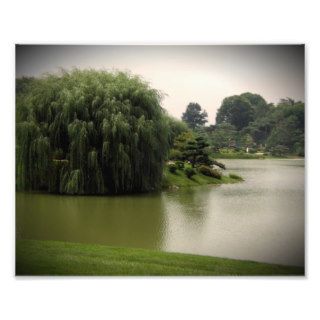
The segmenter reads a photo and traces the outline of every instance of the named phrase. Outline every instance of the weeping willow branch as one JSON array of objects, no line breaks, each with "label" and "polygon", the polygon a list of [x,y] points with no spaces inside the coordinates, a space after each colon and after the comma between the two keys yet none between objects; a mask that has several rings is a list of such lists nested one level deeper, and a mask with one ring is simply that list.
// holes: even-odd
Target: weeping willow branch
[{"label": "weeping willow branch", "polygon": [[111,73],[103,71],[86,70],[82,71],[76,69],[69,72],[65,71],[58,75],[51,75],[38,79],[30,79],[24,89],[17,91],[17,189],[22,190],[45,190],[49,192],[65,194],[94,194],[139,192],[160,189],[164,159],[167,155],[169,134],[168,122],[160,105],[162,95],[138,77],[123,73]]}]

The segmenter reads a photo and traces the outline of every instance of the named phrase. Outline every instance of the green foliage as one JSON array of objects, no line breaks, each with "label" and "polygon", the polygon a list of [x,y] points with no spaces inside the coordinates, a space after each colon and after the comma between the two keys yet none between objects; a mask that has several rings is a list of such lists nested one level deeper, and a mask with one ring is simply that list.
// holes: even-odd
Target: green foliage
[{"label": "green foliage", "polygon": [[176,161],[175,164],[179,170],[183,170],[185,165],[183,161]]},{"label": "green foliage", "polygon": [[253,149],[252,148],[255,144],[253,139],[251,135],[250,134],[245,132],[245,130],[242,130],[239,135],[238,140],[239,141],[241,146],[246,149],[247,148]]},{"label": "green foliage", "polygon": [[203,135],[189,131],[183,133],[176,138],[174,142],[174,148],[170,155],[171,157],[176,156],[176,158],[171,158],[177,160],[189,161],[193,167],[197,164],[211,164],[211,160],[209,158],[209,152],[208,147],[209,145],[206,139]]},{"label": "green foliage", "polygon": [[201,165],[198,169],[198,171],[202,174],[207,176],[211,176],[211,171],[213,170],[209,167],[204,165]]},{"label": "green foliage", "polygon": [[220,180],[221,178],[222,180],[222,175],[221,171],[220,171],[216,169],[212,169],[211,176],[215,178]]},{"label": "green foliage", "polygon": [[272,129],[274,125],[270,116],[271,114],[271,110],[267,115],[260,118],[258,118],[253,122],[248,125],[247,130],[250,134],[256,144],[265,144],[266,141],[269,136]]},{"label": "green foliage", "polygon": [[271,148],[270,151],[271,155],[276,156],[282,157],[287,155],[289,152],[289,148],[285,146],[281,145],[277,145],[277,146]]},{"label": "green foliage", "polygon": [[35,183],[33,173],[33,157],[35,149],[34,141],[40,136],[40,128],[32,121],[29,122],[25,121],[24,122],[18,123],[16,129],[16,133],[17,141],[21,141],[24,143],[17,143],[16,147],[17,181],[18,189],[23,190],[31,190]]},{"label": "green foliage", "polygon": [[[185,151],[186,146],[189,141],[193,141],[195,138],[195,134],[193,131],[189,130],[185,132],[184,132],[176,137],[174,141],[173,150],[177,150],[181,155],[182,156],[181,160],[183,157],[182,153]],[[179,159],[178,157],[177,159]]]},{"label": "green foliage", "polygon": [[217,124],[214,128],[208,135],[208,139],[211,146],[213,150],[219,150],[222,148],[227,148],[236,145],[237,133],[236,127],[228,123],[220,123],[222,124]]},{"label": "green foliage", "polygon": [[270,151],[279,145],[286,146],[289,152],[304,153],[304,132],[305,128],[304,121],[304,104],[300,102],[295,102],[290,98],[289,101],[285,100],[281,100],[278,106],[275,108],[270,116],[274,124],[270,134],[266,142],[267,147]]},{"label": "green foliage", "polygon": [[169,128],[169,144],[171,148],[173,147],[175,138],[177,137],[184,132],[188,131],[188,127],[186,123],[182,121],[170,116],[166,116]]},{"label": "green foliage", "polygon": [[84,194],[84,178],[81,170],[77,169],[70,172],[66,171],[64,172],[62,180],[60,184],[60,193],[73,194]]},{"label": "green foliage", "polygon": [[203,112],[201,106],[197,103],[191,102],[193,103],[189,103],[185,111],[182,116],[182,120],[186,123],[187,123],[190,128],[195,129],[202,127],[208,120],[207,119],[208,116],[206,111],[204,109]]},{"label": "green foliage", "polygon": [[304,103],[289,98],[283,99],[275,106],[267,103],[263,97],[257,94],[247,92],[237,96],[226,97],[217,113],[216,121],[217,125],[207,128],[206,132],[210,146],[213,152],[221,152],[221,148],[232,148],[245,151],[248,146],[252,153],[259,148],[263,152],[272,150],[279,145],[286,146],[289,153],[304,155]]},{"label": "green foliage", "polygon": [[216,123],[219,124],[224,123],[228,123],[236,127],[237,130],[240,130],[248,125],[253,119],[253,110],[252,106],[248,100],[244,97],[235,95],[235,96],[228,97],[224,99],[221,106],[218,110],[216,118]]},{"label": "green foliage", "polygon": [[226,169],[226,167],[223,163],[219,162],[216,160],[211,160],[213,166],[214,165],[215,165],[219,167],[224,170]]},{"label": "green foliage", "polygon": [[243,178],[236,174],[232,173],[231,174],[230,172],[229,177],[236,180],[243,180]]},{"label": "green foliage", "polygon": [[187,161],[185,151],[189,142],[190,141],[194,141],[195,137],[193,131],[189,130],[187,131],[182,133],[176,137],[174,141],[173,147],[174,148],[170,149],[169,158],[172,160],[178,160]]},{"label": "green foliage", "polygon": [[195,140],[191,140],[187,141],[187,142],[183,152],[184,159],[189,161],[192,165],[192,167],[194,167],[196,163],[196,159],[198,154],[197,145]]},{"label": "green foliage", "polygon": [[220,180],[222,178],[222,174],[219,170],[215,169],[213,169],[207,166],[201,165],[198,169],[201,174],[212,177]]},{"label": "green foliage", "polygon": [[186,175],[189,179],[196,174],[196,172],[193,168],[187,167],[184,169]]},{"label": "green foliage", "polygon": [[262,154],[256,155],[258,154],[252,154],[241,151],[240,152],[220,153],[213,153],[212,156],[219,159],[263,159],[266,154]]},{"label": "green foliage", "polygon": [[170,149],[169,154],[169,159],[172,160],[183,159],[183,155],[181,151],[177,149]]},{"label": "green foliage", "polygon": [[208,147],[209,145],[206,139],[203,135],[198,135],[195,140],[196,142],[196,147],[197,155],[196,153],[195,163],[200,164],[204,164],[209,165],[213,162],[209,159],[209,154]]},{"label": "green foliage", "polygon": [[304,145],[304,141],[298,141],[294,143],[293,149],[295,153],[299,156],[303,157],[305,156]]},{"label": "green foliage", "polygon": [[251,105],[253,110],[253,117],[254,119],[263,117],[264,116],[267,114],[271,107],[271,105],[267,104],[266,100],[260,95],[259,94],[255,94],[248,92],[241,94],[240,97],[247,99]]},{"label": "green foliage", "polygon": [[17,189],[22,190],[42,190],[70,194],[96,194],[138,192],[160,189],[164,162],[167,156],[170,140],[187,128],[178,120],[169,120],[161,107],[161,94],[138,77],[122,72],[111,73],[104,71],[85,70],[81,71],[76,69],[69,72],[64,71],[58,75],[50,75],[37,79],[17,79]]},{"label": "green foliage", "polygon": [[[174,173],[170,173],[167,165],[164,170],[163,178],[162,183],[162,187],[165,189],[173,189],[197,186],[211,184],[217,185],[218,184],[224,184],[240,182],[241,180],[232,179],[228,176],[222,175],[221,179],[217,179],[202,174],[195,168],[195,173],[190,180],[186,175],[185,170],[178,170]],[[191,165],[185,164],[185,168],[190,168]]]},{"label": "green foliage", "polygon": [[168,168],[171,173],[175,173],[177,171],[178,167],[174,164],[169,164]]}]

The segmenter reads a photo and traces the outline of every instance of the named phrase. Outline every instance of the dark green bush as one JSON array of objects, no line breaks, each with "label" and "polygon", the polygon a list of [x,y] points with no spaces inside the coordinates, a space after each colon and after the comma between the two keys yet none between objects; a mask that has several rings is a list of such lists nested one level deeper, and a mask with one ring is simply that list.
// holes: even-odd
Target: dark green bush
[{"label": "dark green bush", "polygon": [[182,161],[176,161],[175,164],[179,170],[183,170],[184,168],[184,162]]},{"label": "dark green bush", "polygon": [[186,169],[185,167],[185,171],[184,169],[186,175],[189,179],[194,175],[196,174],[195,170],[193,168],[187,167]]},{"label": "dark green bush", "polygon": [[212,164],[217,166],[225,170],[226,168],[224,164],[215,160],[212,160]]},{"label": "dark green bush", "polygon": [[182,152],[180,150],[174,149],[170,149],[169,154],[169,159],[171,160],[175,160],[183,158]]},{"label": "dark green bush", "polygon": [[176,165],[177,164],[169,164],[168,168],[171,173],[175,173],[178,168]]},{"label": "dark green bush", "polygon": [[298,151],[297,155],[301,157],[304,157],[305,155],[304,149],[302,148]]},{"label": "dark green bush", "polygon": [[215,169],[212,169],[211,171],[212,177],[220,180],[222,178],[222,174],[219,170]]},{"label": "dark green bush", "polygon": [[[18,81],[16,101],[16,156],[17,190],[43,190],[66,194],[99,194],[110,193],[114,194],[151,191],[160,188],[164,162],[167,156],[169,143],[169,128],[167,118],[161,106],[162,94],[148,85],[142,78],[126,73],[75,69],[69,72],[63,71],[59,74],[51,74],[25,82]],[[63,163],[54,162],[63,160]]]},{"label": "dark green bush", "polygon": [[303,156],[301,157],[305,156],[304,147],[305,146],[301,143],[297,142],[296,144],[295,142],[293,149],[294,149],[294,153],[298,155],[299,156]]},{"label": "dark green bush", "polygon": [[212,176],[211,171],[213,170],[210,167],[202,165],[202,166],[199,167],[198,170],[201,174],[208,176]]},{"label": "dark green bush", "polygon": [[213,169],[207,166],[201,165],[198,169],[201,174],[212,177],[217,179],[221,179],[222,175],[220,171],[216,169]]},{"label": "dark green bush", "polygon": [[238,180],[243,180],[243,178],[233,173],[230,173],[229,176],[230,178]]},{"label": "dark green bush", "polygon": [[272,156],[277,156],[281,157],[286,156],[289,152],[289,148],[287,146],[281,145],[277,145],[277,146],[270,148],[270,152]]}]

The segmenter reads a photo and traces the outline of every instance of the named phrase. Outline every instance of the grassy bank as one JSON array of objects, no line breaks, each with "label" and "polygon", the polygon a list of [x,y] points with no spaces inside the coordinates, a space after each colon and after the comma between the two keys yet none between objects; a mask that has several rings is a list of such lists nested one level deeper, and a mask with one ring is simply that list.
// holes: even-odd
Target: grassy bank
[{"label": "grassy bank", "polygon": [[170,172],[167,167],[164,170],[164,175],[162,184],[164,189],[170,188],[175,186],[176,187],[190,187],[209,184],[216,184],[216,185],[228,183],[235,183],[244,180],[240,177],[236,177],[235,175],[224,175],[219,179],[218,179],[204,175],[198,172],[190,178],[188,178],[183,170],[178,170],[174,173]]},{"label": "grassy bank", "polygon": [[214,153],[210,155],[215,159],[303,159],[305,158],[297,155],[275,156],[269,155],[264,154],[264,155],[259,154],[241,153]]},{"label": "grassy bank", "polygon": [[191,275],[304,275],[304,269],[300,267],[292,267],[238,260],[211,257],[176,253],[169,253],[140,249],[111,247],[99,245],[70,243],[66,242],[50,241],[22,240],[18,240],[16,246],[16,274],[19,275],[178,275],[182,276]]},{"label": "grassy bank", "polygon": [[258,154],[242,153],[215,153],[211,155],[214,159],[264,159],[268,156]]}]

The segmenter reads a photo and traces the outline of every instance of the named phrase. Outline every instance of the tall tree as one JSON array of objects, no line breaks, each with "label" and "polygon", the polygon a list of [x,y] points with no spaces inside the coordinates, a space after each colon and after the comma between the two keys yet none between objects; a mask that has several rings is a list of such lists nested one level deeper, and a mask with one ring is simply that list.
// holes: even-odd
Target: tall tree
[{"label": "tall tree", "polygon": [[278,105],[280,106],[281,105],[294,106],[296,102],[295,100],[289,97],[285,98],[280,99],[280,101]]},{"label": "tall tree", "polygon": [[235,96],[231,96],[224,99],[220,108],[218,109],[216,119],[216,123],[219,124],[223,123],[227,123],[231,124],[235,126],[237,130],[240,130],[247,126],[253,119],[253,109],[249,101],[244,97],[236,95]]},{"label": "tall tree", "polygon": [[180,134],[189,130],[187,124],[184,122],[173,117],[169,116],[166,116],[167,119],[169,127],[169,143],[170,147],[173,147],[174,142],[175,138],[179,136]]},{"label": "tall tree", "polygon": [[114,73],[104,71],[84,70],[75,70],[57,75],[51,75],[38,79],[17,81],[17,162],[17,188],[24,190],[46,190],[50,192],[72,194],[93,194],[138,192],[154,190],[160,187],[164,162],[167,156],[169,141],[169,126],[161,105],[161,95],[139,77],[120,72]]},{"label": "tall tree", "polygon": [[262,96],[258,94],[254,94],[249,92],[247,92],[240,95],[240,97],[242,97],[248,100],[252,107],[253,111],[253,118],[256,119],[265,116],[270,109],[270,106]]},{"label": "tall tree", "polygon": [[279,146],[284,146],[288,148],[289,152],[293,152],[304,156],[304,142],[305,120],[304,103],[300,102],[296,102],[292,99],[288,98],[286,99],[281,99],[281,100],[270,116],[273,123],[273,127],[271,132],[267,140],[267,148],[270,149]]},{"label": "tall tree", "polygon": [[208,136],[210,144],[213,150],[217,151],[222,148],[227,148],[233,146],[236,140],[237,136],[237,132],[235,126],[232,125],[228,123],[222,123],[217,125],[216,125],[212,131],[208,133]]},{"label": "tall tree", "polygon": [[182,120],[187,123],[190,128],[195,129],[196,129],[203,126],[208,121],[207,118],[208,116],[206,111],[202,110],[201,106],[197,103],[191,102],[193,103],[189,103],[185,111],[182,116]]}]

